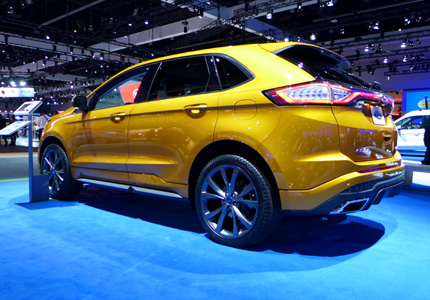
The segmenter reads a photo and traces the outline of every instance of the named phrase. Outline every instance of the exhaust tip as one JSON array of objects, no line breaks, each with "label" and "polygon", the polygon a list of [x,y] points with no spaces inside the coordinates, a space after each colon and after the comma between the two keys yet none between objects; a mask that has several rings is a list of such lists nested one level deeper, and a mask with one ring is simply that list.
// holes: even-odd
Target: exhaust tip
[{"label": "exhaust tip", "polygon": [[332,214],[342,214],[354,212],[363,210],[366,206],[370,199],[371,198],[365,197],[364,198],[349,200],[343,203],[338,207],[331,212],[329,213]]}]

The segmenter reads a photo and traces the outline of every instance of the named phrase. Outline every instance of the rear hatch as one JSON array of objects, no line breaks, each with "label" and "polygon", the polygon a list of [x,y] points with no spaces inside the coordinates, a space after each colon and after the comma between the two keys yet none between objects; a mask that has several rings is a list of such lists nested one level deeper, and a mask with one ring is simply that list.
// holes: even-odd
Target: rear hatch
[{"label": "rear hatch", "polygon": [[296,65],[315,77],[315,81],[298,85],[283,87],[266,92],[266,95],[273,99],[281,105],[330,105],[339,127],[340,151],[354,161],[362,161],[391,158],[396,150],[397,132],[390,116],[394,104],[392,98],[382,92],[381,86],[376,82],[372,85],[348,73],[349,64],[347,60],[334,52],[310,45],[294,44],[283,49],[273,52],[280,57]]}]

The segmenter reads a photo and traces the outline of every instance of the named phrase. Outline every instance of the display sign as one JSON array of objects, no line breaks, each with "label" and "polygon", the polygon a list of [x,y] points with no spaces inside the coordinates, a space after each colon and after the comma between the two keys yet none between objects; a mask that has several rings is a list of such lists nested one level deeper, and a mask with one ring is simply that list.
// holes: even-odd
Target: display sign
[{"label": "display sign", "polygon": [[427,106],[430,110],[430,90],[404,90],[402,94],[402,110],[403,110],[407,113],[411,111],[417,110],[421,110],[426,109],[426,98],[427,100]]},{"label": "display sign", "polygon": [[134,103],[136,97],[141,83],[139,82],[121,86],[120,87],[121,94],[124,100],[124,103]]},{"label": "display sign", "polygon": [[27,101],[29,102],[24,102],[13,114],[17,116],[25,116],[33,113],[43,102],[41,101]]},{"label": "display sign", "polygon": [[0,136],[8,136],[29,125],[30,123],[30,121],[17,121],[0,130]]},{"label": "display sign", "polygon": [[34,88],[10,88],[2,87],[4,88],[0,88],[0,97],[7,98],[11,98],[30,97],[34,97],[35,93],[34,92]]}]

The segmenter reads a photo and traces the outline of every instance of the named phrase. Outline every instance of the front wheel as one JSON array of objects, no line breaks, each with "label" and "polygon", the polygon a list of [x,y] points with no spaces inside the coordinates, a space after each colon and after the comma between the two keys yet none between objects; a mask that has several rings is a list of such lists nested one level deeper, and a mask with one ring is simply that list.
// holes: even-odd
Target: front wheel
[{"label": "front wheel", "polygon": [[49,181],[49,191],[50,197],[61,200],[67,199],[76,196],[82,190],[82,183],[79,182],[72,178],[68,157],[64,150],[58,144],[50,144],[43,153],[41,164],[41,169],[42,175],[48,175]]},{"label": "front wheel", "polygon": [[202,171],[197,182],[195,197],[199,219],[213,240],[219,243],[235,247],[243,247],[252,245],[266,238],[274,229],[279,219],[280,209],[275,194],[271,190],[269,182],[263,173],[249,161],[239,156],[233,155],[222,155],[209,162]]}]

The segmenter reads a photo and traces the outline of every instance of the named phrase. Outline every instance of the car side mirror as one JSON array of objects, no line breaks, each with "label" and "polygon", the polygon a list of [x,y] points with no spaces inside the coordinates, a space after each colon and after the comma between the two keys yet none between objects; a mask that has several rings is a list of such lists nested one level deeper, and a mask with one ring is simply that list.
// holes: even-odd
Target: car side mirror
[{"label": "car side mirror", "polygon": [[87,100],[85,96],[75,95],[77,96],[74,96],[72,101],[73,105],[73,107],[76,107],[80,109],[80,110],[87,111],[88,109]]}]

